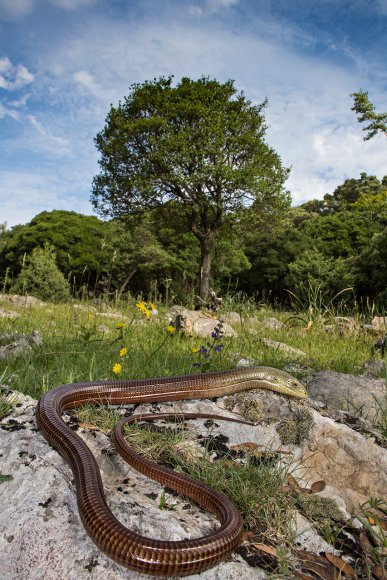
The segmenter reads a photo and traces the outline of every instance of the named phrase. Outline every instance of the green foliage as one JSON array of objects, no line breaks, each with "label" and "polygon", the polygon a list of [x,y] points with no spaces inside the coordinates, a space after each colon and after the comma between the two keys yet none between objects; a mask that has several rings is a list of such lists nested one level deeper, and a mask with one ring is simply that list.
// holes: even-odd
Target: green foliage
[{"label": "green foliage", "polygon": [[0,270],[9,267],[15,277],[20,273],[23,256],[32,252],[35,247],[43,247],[47,243],[55,248],[57,264],[59,268],[77,289],[84,283],[93,290],[100,275],[104,272],[109,271],[113,253],[111,242],[114,242],[114,230],[110,225],[93,216],[86,216],[73,212],[61,210],[56,210],[51,212],[43,212],[39,214],[24,226],[17,226],[5,234],[3,244],[0,243]]},{"label": "green foliage", "polygon": [[70,297],[70,287],[67,281],[56,265],[55,253],[55,249],[47,244],[44,248],[35,248],[27,259],[25,265],[22,269],[12,289],[14,292],[22,294],[28,293],[44,300],[56,302],[66,300]]},{"label": "green foliage", "polygon": [[370,123],[362,129],[368,132],[364,139],[364,140],[368,140],[380,133],[387,135],[387,113],[383,113],[379,114],[375,112],[375,108],[373,104],[369,99],[368,92],[362,91],[358,91],[360,92],[351,94],[354,100],[354,105],[351,110],[355,111],[358,116],[358,120],[361,124],[365,122]]},{"label": "green foliage", "polygon": [[387,309],[387,227],[379,233],[375,234],[368,246],[364,248],[363,252],[351,260],[351,266],[354,278],[354,283],[356,295],[360,298],[368,298],[375,301],[380,309]]},{"label": "green foliage", "polygon": [[360,254],[369,244],[373,236],[381,227],[374,221],[365,220],[363,214],[350,211],[341,211],[311,220],[306,220],[300,224],[300,236],[306,238],[308,247],[314,246],[324,255],[336,258],[345,258]]},{"label": "green foliage", "polygon": [[289,274],[286,280],[290,286],[302,300],[307,298],[309,292],[318,288],[322,293],[331,290],[338,292],[351,285],[352,280],[343,258],[339,258],[327,257],[314,247],[306,250],[294,261],[289,266]]},{"label": "green foliage", "polygon": [[327,194],[324,198],[324,202],[330,213],[345,210],[356,211],[357,208],[356,203],[360,196],[364,196],[366,197],[373,196],[381,191],[385,186],[383,180],[381,181],[375,176],[370,176],[363,172],[360,175],[360,179],[346,179],[343,184],[336,188],[332,195]]},{"label": "green foliage", "polygon": [[100,163],[101,173],[94,178],[92,200],[94,206],[101,214],[116,216],[143,211],[173,202],[179,204],[186,231],[191,231],[200,243],[201,259],[200,277],[202,298],[207,298],[214,242],[225,216],[242,209],[255,200],[261,208],[288,203],[288,195],[281,189],[289,171],[285,170],[278,155],[263,141],[266,129],[263,113],[266,102],[253,106],[242,93],[238,94],[231,80],[223,84],[203,77],[196,81],[184,78],[173,88],[171,77],[133,85],[129,96],[116,107],[112,106],[107,118],[105,128],[96,136],[96,145],[101,155]]}]

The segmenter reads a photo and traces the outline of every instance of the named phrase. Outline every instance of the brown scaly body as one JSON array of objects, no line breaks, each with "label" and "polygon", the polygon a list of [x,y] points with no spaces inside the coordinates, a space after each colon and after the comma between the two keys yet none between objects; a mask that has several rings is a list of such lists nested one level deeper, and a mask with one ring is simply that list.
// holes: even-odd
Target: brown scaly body
[{"label": "brown scaly body", "polygon": [[123,441],[122,424],[118,426],[113,436],[119,451],[136,469],[189,497],[216,515],[220,522],[220,528],[214,533],[197,539],[174,542],[150,539],[125,528],[110,511],[105,500],[100,472],[93,455],[85,443],[66,425],[61,416],[64,410],[77,407],[86,403],[111,404],[150,403],[166,401],[220,397],[256,388],[263,388],[299,398],[307,398],[307,393],[301,384],[287,373],[267,367],[258,367],[223,372],[139,380],[104,381],[64,385],[48,392],[39,399],[36,414],[37,425],[46,439],[69,463],[74,475],[79,513],[88,534],[98,547],[108,556],[120,564],[136,571],[157,576],[184,576],[202,571],[213,566],[222,560],[240,544],[243,527],[242,519],[237,509],[225,496],[206,485],[187,476],[156,465],[130,450]]}]

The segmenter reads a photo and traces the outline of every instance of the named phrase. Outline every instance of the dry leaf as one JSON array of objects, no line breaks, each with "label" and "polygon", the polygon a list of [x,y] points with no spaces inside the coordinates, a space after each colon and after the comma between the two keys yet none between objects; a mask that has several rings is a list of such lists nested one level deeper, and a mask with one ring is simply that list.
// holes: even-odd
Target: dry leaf
[{"label": "dry leaf", "polygon": [[277,557],[276,548],[260,543],[253,543],[250,545],[266,553],[275,557]]},{"label": "dry leaf", "polygon": [[334,576],[335,567],[324,557],[319,556],[305,550],[301,550],[296,552],[302,564],[302,568],[311,571],[320,578],[324,580],[332,580]]},{"label": "dry leaf", "polygon": [[253,532],[249,530],[244,530],[242,534],[242,541],[245,542],[249,542],[253,537],[255,535],[254,532]]},{"label": "dry leaf", "polygon": [[282,485],[281,491],[286,494],[290,494],[295,490],[289,485],[284,485],[283,487]]},{"label": "dry leaf", "polygon": [[372,570],[372,574],[379,580],[387,580],[387,572],[386,570],[381,568],[381,566],[374,566],[374,567]]},{"label": "dry leaf", "polygon": [[326,482],[322,480],[320,480],[315,482],[311,485],[311,489],[312,493],[318,493],[324,490],[326,486]]},{"label": "dry leaf", "polygon": [[299,493],[308,494],[312,493],[310,489],[304,488],[303,488],[299,485],[297,481],[292,475],[288,475],[287,480],[288,484],[293,488],[293,490]]},{"label": "dry leaf", "polygon": [[360,546],[363,552],[368,555],[373,553],[373,548],[365,533],[361,531],[359,535],[359,540]]},{"label": "dry leaf", "polygon": [[325,556],[329,562],[330,562],[337,568],[342,572],[343,572],[348,575],[355,578],[357,577],[357,575],[354,569],[346,562],[341,558],[329,552],[325,552]]},{"label": "dry leaf", "polygon": [[242,442],[244,443],[237,444],[230,447],[231,450],[236,451],[252,451],[256,450],[259,446],[257,443],[251,442]]},{"label": "dry leaf", "polygon": [[99,430],[99,428],[95,425],[88,423],[79,423],[79,427],[90,430]]}]

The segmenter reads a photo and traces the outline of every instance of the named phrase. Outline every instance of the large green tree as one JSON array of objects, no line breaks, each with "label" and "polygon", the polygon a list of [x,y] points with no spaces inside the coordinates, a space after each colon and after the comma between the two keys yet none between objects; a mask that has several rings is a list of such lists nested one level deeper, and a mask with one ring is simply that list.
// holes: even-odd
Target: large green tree
[{"label": "large green tree", "polygon": [[258,211],[280,204],[288,204],[288,195],[282,188],[289,171],[284,168],[278,155],[264,140],[266,128],[263,112],[267,100],[255,106],[236,90],[232,81],[221,83],[204,77],[194,81],[184,77],[175,87],[171,77],[133,85],[130,94],[116,107],[112,106],[103,129],[94,140],[101,155],[99,162],[100,172],[93,181],[92,203],[99,213],[116,217],[178,202],[181,208],[180,216],[187,231],[191,231],[200,243],[201,258],[200,271],[200,297],[205,300],[208,295],[215,239],[226,217],[254,203]]}]

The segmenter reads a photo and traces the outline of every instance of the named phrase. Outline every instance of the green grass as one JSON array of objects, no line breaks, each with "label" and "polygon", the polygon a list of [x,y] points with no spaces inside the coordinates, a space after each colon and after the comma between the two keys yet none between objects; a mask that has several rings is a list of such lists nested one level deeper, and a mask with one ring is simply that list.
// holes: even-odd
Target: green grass
[{"label": "green grass", "polygon": [[[169,335],[166,329],[168,322],[162,312],[148,320],[132,304],[120,309],[125,326],[122,331],[115,328],[121,318],[110,318],[104,314],[118,314],[113,310],[87,311],[76,309],[71,305],[55,305],[37,306],[27,309],[5,304],[22,315],[14,321],[0,319],[0,333],[40,331],[44,344],[21,357],[0,361],[0,377],[6,368],[13,388],[36,398],[45,391],[61,384],[90,380],[115,378],[111,368],[116,361],[123,363],[123,377],[128,378],[140,378],[199,372],[193,365],[199,358],[192,350],[206,344],[205,340],[177,334]],[[265,337],[286,343],[305,352],[307,356],[298,362],[315,370],[329,369],[347,373],[358,373],[362,371],[365,361],[370,358],[374,338],[364,333],[336,332],[326,333],[322,325],[313,326],[308,330],[303,326],[291,326],[287,324],[282,330],[272,330],[249,322],[249,317],[254,316],[259,320],[267,316],[274,316],[285,322],[289,319],[289,314],[262,309],[253,311],[251,305],[241,325],[235,326],[238,337],[222,339],[223,349],[221,353],[212,353],[210,370],[223,370],[233,367],[238,358],[253,358],[257,364],[283,368],[295,359],[287,354],[264,346],[260,339]],[[122,361],[118,355],[120,347],[126,347],[129,351]],[[110,332],[106,335],[97,330],[100,325],[107,326]]]}]

